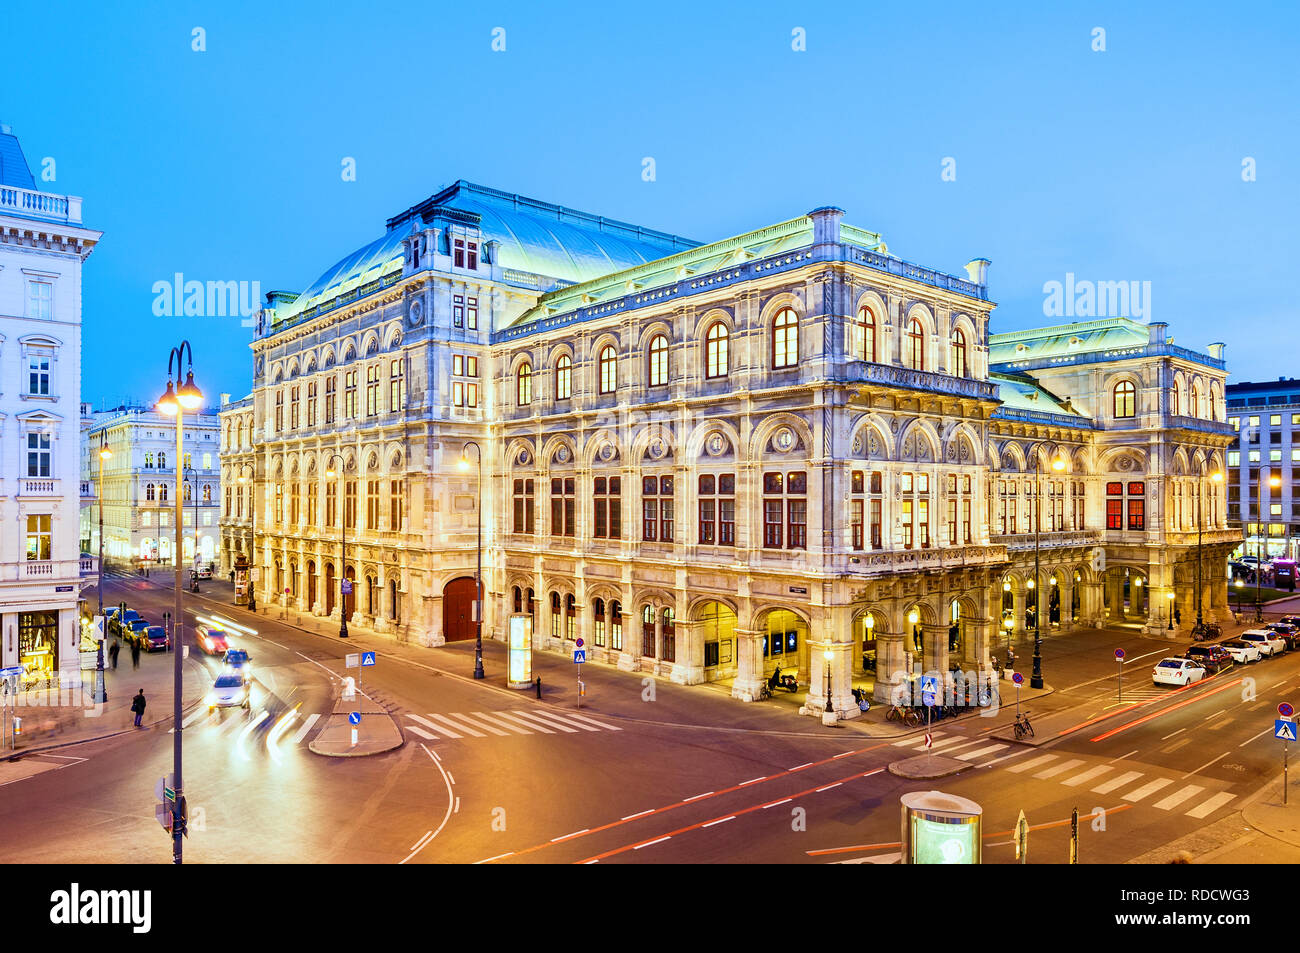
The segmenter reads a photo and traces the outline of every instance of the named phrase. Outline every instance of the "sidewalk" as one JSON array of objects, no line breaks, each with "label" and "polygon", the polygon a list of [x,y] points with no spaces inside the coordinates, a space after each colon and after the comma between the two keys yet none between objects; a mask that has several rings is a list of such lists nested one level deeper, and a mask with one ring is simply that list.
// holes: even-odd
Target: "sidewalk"
[{"label": "sidewalk", "polygon": [[[0,749],[0,762],[28,754],[101,739],[136,730],[130,706],[137,691],[143,689],[147,703],[143,725],[146,729],[165,731],[173,726],[173,657],[171,653],[141,653],[140,669],[132,669],[130,652],[124,647],[119,656],[117,671],[113,669],[105,651],[105,682],[107,701],[102,707],[93,704],[95,671],[83,671],[83,689],[44,692],[32,691],[20,695],[14,712],[23,722],[15,750]],[[191,657],[183,662],[182,709],[187,713],[197,705],[211,686],[207,672]]]}]

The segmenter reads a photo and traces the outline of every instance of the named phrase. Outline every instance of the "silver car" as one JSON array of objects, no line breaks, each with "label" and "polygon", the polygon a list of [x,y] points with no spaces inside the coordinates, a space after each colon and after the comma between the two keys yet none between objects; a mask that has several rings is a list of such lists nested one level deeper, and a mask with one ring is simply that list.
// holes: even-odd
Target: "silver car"
[{"label": "silver car", "polygon": [[250,708],[249,686],[238,673],[223,673],[217,677],[207,700],[209,714],[219,708],[233,707]]}]

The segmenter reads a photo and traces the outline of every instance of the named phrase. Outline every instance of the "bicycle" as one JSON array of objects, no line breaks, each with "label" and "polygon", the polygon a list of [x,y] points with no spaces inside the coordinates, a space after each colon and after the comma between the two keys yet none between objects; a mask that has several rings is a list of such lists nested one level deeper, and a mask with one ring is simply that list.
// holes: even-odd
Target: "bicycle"
[{"label": "bicycle", "polygon": [[921,714],[912,706],[895,704],[888,709],[886,716],[887,720],[897,721],[908,727],[919,727],[923,721]]},{"label": "bicycle", "polygon": [[1016,740],[1020,740],[1027,735],[1034,738],[1034,730],[1028,718],[1028,711],[1023,714],[1017,714],[1014,726],[1014,731]]},{"label": "bicycle", "polygon": [[766,682],[761,682],[756,700],[761,701],[770,700],[772,697],[772,693]]}]

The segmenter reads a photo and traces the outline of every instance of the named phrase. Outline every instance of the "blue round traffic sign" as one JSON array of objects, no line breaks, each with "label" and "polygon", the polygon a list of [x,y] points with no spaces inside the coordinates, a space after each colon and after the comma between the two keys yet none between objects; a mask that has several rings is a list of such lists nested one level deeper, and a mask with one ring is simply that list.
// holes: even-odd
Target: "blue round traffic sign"
[{"label": "blue round traffic sign", "polygon": [[1022,674],[1017,672],[1013,674],[1013,682],[1018,685],[1022,683],[1024,679]]},{"label": "blue round traffic sign", "polygon": [[1115,657],[1119,660],[1123,660],[1125,657],[1125,651],[1121,648],[1115,649]]},{"label": "blue round traffic sign", "polygon": [[1283,717],[1290,717],[1294,714],[1294,710],[1291,704],[1284,702],[1278,705],[1278,712]]}]

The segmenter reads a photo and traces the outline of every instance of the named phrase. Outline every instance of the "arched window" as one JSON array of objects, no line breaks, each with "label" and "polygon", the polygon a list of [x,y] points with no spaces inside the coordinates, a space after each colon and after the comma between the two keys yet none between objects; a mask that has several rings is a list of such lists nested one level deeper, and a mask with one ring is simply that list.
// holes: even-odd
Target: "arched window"
[{"label": "arched window", "polygon": [[876,358],[876,323],[874,314],[867,306],[859,307],[852,329],[851,354],[851,359],[870,361],[874,362]]},{"label": "arched window", "polygon": [[799,357],[798,318],[793,309],[787,307],[780,310],[774,319],[772,343],[772,360],[774,369],[797,366]]},{"label": "arched window", "polygon": [[966,343],[964,333],[959,329],[954,329],[951,338],[950,372],[953,376],[962,377],[967,377],[967,362]]},{"label": "arched window", "polygon": [[650,343],[648,361],[648,381],[650,386],[656,386],[668,384],[668,340],[663,334],[654,336]]},{"label": "arched window", "polygon": [[1170,390],[1170,402],[1169,413],[1173,415],[1181,415],[1181,395],[1178,381],[1175,379]]},{"label": "arched window", "polygon": [[1200,404],[1200,392],[1199,385],[1195,382],[1191,385],[1190,392],[1190,398],[1188,412],[1189,416],[1199,417],[1203,416]]},{"label": "arched window", "polygon": [[924,330],[918,318],[911,318],[906,335],[906,341],[904,359],[906,366],[915,370],[925,370],[924,353]]},{"label": "arched window", "polygon": [[604,601],[598,598],[593,601],[593,641],[596,646],[605,647],[606,607]]},{"label": "arched window", "polygon": [[211,485],[203,485],[203,502],[207,504],[211,503]]},{"label": "arched window", "polygon": [[155,501],[155,486],[152,482],[146,485],[146,500],[151,501]]},{"label": "arched window", "polygon": [[1136,388],[1132,382],[1125,380],[1116,384],[1113,390],[1113,417],[1118,418],[1134,418],[1135,411]]},{"label": "arched window", "polygon": [[183,484],[183,499],[186,503],[190,502],[192,495],[191,485],[187,482]]},{"label": "arched window", "polygon": [[167,484],[161,484],[158,486],[159,498],[159,502],[167,502],[169,493]]},{"label": "arched window", "polygon": [[551,597],[551,637],[558,639],[562,638],[561,605],[561,598],[558,592],[553,591]]},{"label": "arched window", "polygon": [[675,662],[675,640],[674,609],[666,608],[662,610],[662,624],[661,628],[662,640],[662,649],[661,656],[664,661]]},{"label": "arched window", "polygon": [[723,377],[729,373],[729,329],[723,322],[719,321],[709,327],[706,336],[706,376],[710,378]]},{"label": "arched window", "polygon": [[565,638],[569,640],[576,640],[576,600],[574,594],[568,594],[565,598],[565,605],[566,625]]},{"label": "arched window", "polygon": [[611,345],[607,345],[601,351],[599,357],[599,393],[604,394],[614,393],[617,386],[617,358],[615,348]]},{"label": "arched window", "polygon": [[167,469],[166,457],[165,453],[160,452],[158,455],[158,469]]},{"label": "arched window", "polygon": [[555,367],[555,400],[566,400],[571,398],[571,388],[572,362],[568,355],[562,355],[557,361]]},{"label": "arched window", "polygon": [[518,586],[513,587],[513,612],[517,614],[522,613],[522,589]]},{"label": "arched window", "polygon": [[528,406],[531,402],[531,387],[532,369],[530,363],[524,363],[518,368],[516,380],[517,406]]}]

